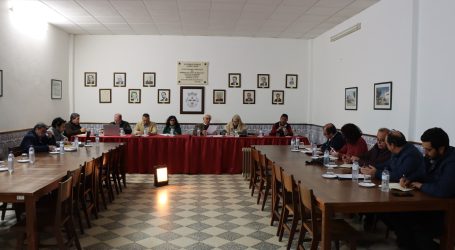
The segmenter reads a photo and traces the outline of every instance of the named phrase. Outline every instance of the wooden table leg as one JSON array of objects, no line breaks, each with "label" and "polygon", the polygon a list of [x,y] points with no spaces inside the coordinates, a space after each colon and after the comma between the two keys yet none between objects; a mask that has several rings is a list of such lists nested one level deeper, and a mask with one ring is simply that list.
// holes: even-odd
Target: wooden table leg
[{"label": "wooden table leg", "polygon": [[332,213],[331,209],[325,206],[323,206],[321,210],[322,210],[322,219],[321,238],[321,249],[326,250],[330,250],[331,248],[330,229],[331,225]]},{"label": "wooden table leg", "polygon": [[27,219],[26,220],[26,229],[27,241],[28,249],[38,249],[37,225],[36,212],[36,202],[33,196],[26,196],[25,199],[25,206]]},{"label": "wooden table leg", "polygon": [[455,235],[455,202],[450,201],[452,202],[449,203],[449,207],[447,211],[445,211],[445,215],[444,232],[442,236],[441,235],[440,249],[454,250],[455,239],[453,239],[453,235]]}]

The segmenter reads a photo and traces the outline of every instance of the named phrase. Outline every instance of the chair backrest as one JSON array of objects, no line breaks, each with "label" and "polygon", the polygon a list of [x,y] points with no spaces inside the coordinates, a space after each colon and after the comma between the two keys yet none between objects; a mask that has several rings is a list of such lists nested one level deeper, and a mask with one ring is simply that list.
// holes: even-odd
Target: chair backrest
[{"label": "chair backrest", "polygon": [[272,166],[272,171],[274,172],[275,176],[274,178],[276,182],[281,183],[282,183],[282,168],[276,164],[274,163]]},{"label": "chair backrest", "polygon": [[314,234],[319,232],[318,228],[319,226],[318,219],[316,214],[315,199],[312,189],[308,189],[302,184],[298,185],[299,194],[300,214],[305,227],[311,235],[312,234],[316,239],[318,236]]},{"label": "chair backrest", "polygon": [[63,181],[59,183],[58,193],[56,205],[55,222],[56,226],[61,226],[67,220],[72,216],[73,198],[72,196],[73,192],[73,177],[72,173],[68,173],[66,180]]},{"label": "chair backrest", "polygon": [[289,175],[284,171],[282,171],[283,189],[283,199],[285,203],[291,207],[292,207],[295,212],[295,215],[299,216],[298,214],[299,206],[298,189],[294,179],[293,175]]},{"label": "chair backrest", "polygon": [[83,173],[82,188],[83,192],[84,192],[90,188],[94,187],[95,179],[95,167],[97,159],[94,159],[85,163],[83,169]]},{"label": "chair backrest", "polygon": [[259,153],[259,168],[261,177],[265,178],[267,175],[267,159],[265,154],[263,154]]},{"label": "chair backrest", "polygon": [[15,157],[20,156],[22,153],[22,148],[20,146],[17,146],[13,147],[9,147],[8,150],[8,155],[10,151],[11,152],[12,152]]}]

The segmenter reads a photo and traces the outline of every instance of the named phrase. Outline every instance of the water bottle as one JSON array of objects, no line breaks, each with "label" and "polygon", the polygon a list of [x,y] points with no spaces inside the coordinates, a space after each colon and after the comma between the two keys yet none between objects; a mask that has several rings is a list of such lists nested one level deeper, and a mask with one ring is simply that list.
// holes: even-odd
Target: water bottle
[{"label": "water bottle", "polygon": [[123,128],[120,128],[120,136],[125,136],[125,132]]},{"label": "water bottle", "polygon": [[79,141],[77,136],[75,136],[74,141],[74,147],[77,149],[79,145]]},{"label": "water bottle", "polygon": [[32,145],[29,147],[29,160],[32,165],[35,161],[35,151]]},{"label": "water bottle", "polygon": [[11,175],[14,171],[14,156],[12,152],[10,152],[8,156],[8,170]]},{"label": "water bottle", "polygon": [[234,137],[239,137],[238,131],[236,130],[234,130]]},{"label": "water bottle", "polygon": [[201,136],[201,130],[199,129],[197,129],[197,133],[196,134],[197,136]]},{"label": "water bottle", "polygon": [[95,141],[96,145],[99,145],[100,139],[99,134],[98,132],[95,136]]},{"label": "water bottle", "polygon": [[290,143],[291,143],[291,150],[294,150],[295,140],[295,139],[293,136]]},{"label": "water bottle", "polygon": [[263,137],[263,132],[261,128],[259,131],[259,137]]},{"label": "water bottle", "polygon": [[312,145],[312,155],[313,157],[317,157],[317,146],[314,142]]},{"label": "water bottle", "polygon": [[329,155],[330,155],[328,150],[327,149],[324,151],[323,164],[325,166],[329,165],[330,161],[330,159]]},{"label": "water bottle", "polygon": [[359,165],[357,161],[354,161],[352,165],[352,180],[357,182],[359,177]]},{"label": "water bottle", "polygon": [[390,190],[389,184],[390,176],[389,171],[386,169],[384,169],[382,173],[382,177],[381,190],[383,192],[389,192]]},{"label": "water bottle", "polygon": [[64,154],[64,142],[62,141],[61,140],[59,144],[60,150],[59,148],[60,154]]},{"label": "water bottle", "polygon": [[173,135],[175,134],[175,129],[173,128],[170,129],[170,134]]},{"label": "water bottle", "polygon": [[299,138],[296,138],[294,148],[295,146],[295,150],[299,150],[300,140]]},{"label": "water bottle", "polygon": [[144,130],[144,136],[147,136],[149,132],[149,131],[148,127],[145,127]]}]

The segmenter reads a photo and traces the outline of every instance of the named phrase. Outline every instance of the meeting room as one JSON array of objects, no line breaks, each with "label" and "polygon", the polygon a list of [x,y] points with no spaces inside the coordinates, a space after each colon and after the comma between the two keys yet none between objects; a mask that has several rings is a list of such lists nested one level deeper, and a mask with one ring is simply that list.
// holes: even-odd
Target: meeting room
[{"label": "meeting room", "polygon": [[452,142],[455,138],[455,118],[449,110],[455,103],[454,64],[455,52],[454,1],[397,0],[0,0],[0,249],[311,249],[408,250],[455,249],[455,149]]}]

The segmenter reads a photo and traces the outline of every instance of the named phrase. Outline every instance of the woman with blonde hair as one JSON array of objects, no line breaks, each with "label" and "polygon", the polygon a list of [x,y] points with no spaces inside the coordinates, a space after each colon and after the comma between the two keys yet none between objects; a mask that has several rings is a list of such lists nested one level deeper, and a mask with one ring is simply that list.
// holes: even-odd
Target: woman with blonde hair
[{"label": "woman with blonde hair", "polygon": [[225,133],[228,134],[234,134],[234,131],[237,131],[238,134],[242,134],[246,135],[247,133],[247,128],[246,124],[243,123],[239,115],[237,114],[235,114],[232,118],[230,122],[225,126]]}]

